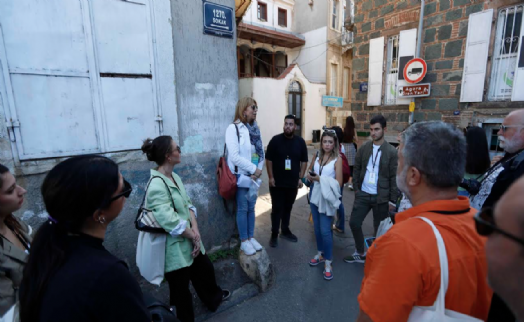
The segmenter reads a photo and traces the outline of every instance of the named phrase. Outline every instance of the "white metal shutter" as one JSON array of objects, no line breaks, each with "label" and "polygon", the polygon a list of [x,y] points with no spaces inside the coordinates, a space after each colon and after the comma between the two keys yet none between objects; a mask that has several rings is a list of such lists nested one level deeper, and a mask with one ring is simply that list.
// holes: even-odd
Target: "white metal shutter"
[{"label": "white metal shutter", "polygon": [[368,93],[367,102],[368,106],[377,106],[381,105],[383,74],[384,46],[384,37],[378,37],[370,40],[369,58],[369,70],[368,89]]},{"label": "white metal shutter", "polygon": [[[523,44],[524,40],[524,21],[521,19],[521,26],[518,52],[514,78],[513,83],[513,87],[511,101],[524,101],[524,48]],[[524,12],[523,15],[524,18]]]},{"label": "white metal shutter", "polygon": [[[414,57],[416,52],[417,34],[417,28],[408,30],[400,31],[399,42],[399,64],[400,62],[400,57],[410,56]],[[402,79],[398,79],[396,89],[395,87],[395,92],[397,96],[396,101],[396,105],[409,105],[412,99],[408,98],[402,98],[398,96],[398,88],[401,86],[409,85],[409,83]],[[397,76],[403,73],[399,65],[398,75]]]},{"label": "white metal shutter", "polygon": [[148,137],[154,137],[159,134],[158,123],[154,121],[157,114],[157,105],[152,71],[153,59],[151,34],[150,10],[147,1],[122,1],[92,0],[92,8],[100,76],[100,84],[102,109],[105,113],[106,148],[111,151],[140,148],[142,140]]},{"label": "white metal shutter", "polygon": [[471,14],[469,17],[464,66],[462,82],[460,102],[482,102],[487,64],[487,60],[489,47],[492,24],[493,8],[479,13]]},{"label": "white metal shutter", "polygon": [[81,2],[77,0],[48,0],[44,1],[24,0],[0,1],[0,72],[0,96],[4,97],[3,103],[11,133],[11,140],[15,141],[20,159],[41,158],[66,155],[99,152],[100,146],[97,136],[92,90],[90,79],[86,47],[87,42]]}]

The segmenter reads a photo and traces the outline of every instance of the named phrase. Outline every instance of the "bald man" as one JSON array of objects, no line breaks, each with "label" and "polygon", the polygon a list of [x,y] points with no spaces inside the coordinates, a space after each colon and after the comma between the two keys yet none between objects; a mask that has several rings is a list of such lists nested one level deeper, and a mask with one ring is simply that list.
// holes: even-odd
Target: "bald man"
[{"label": "bald man", "polygon": [[[488,237],[485,248],[488,265],[488,277],[490,285],[506,303],[516,316],[518,321],[524,321],[524,198],[524,177],[515,182],[502,197],[496,206],[493,217],[491,211],[483,211],[477,219],[481,218],[477,224],[479,233]],[[509,321],[500,319],[497,321]]]},{"label": "bald man", "polygon": [[[498,133],[501,148],[506,152],[503,158],[491,167],[481,185],[479,193],[470,197],[471,207],[480,210],[480,209],[493,207],[512,184],[520,177],[524,174],[524,109],[520,109],[510,113],[504,120]],[[506,321],[511,322],[516,320],[504,302],[503,302],[496,293],[493,298],[489,315],[487,322],[493,322]],[[500,254],[494,254],[495,257]]]},{"label": "bald man", "polygon": [[482,182],[480,190],[478,194],[470,197],[472,207],[479,210],[485,207],[493,207],[510,185],[524,173],[524,153],[520,153],[524,150],[524,109],[520,109],[510,113],[504,120],[499,131],[497,132],[500,142],[500,146],[506,152],[503,158],[494,165],[488,172],[486,177]]}]

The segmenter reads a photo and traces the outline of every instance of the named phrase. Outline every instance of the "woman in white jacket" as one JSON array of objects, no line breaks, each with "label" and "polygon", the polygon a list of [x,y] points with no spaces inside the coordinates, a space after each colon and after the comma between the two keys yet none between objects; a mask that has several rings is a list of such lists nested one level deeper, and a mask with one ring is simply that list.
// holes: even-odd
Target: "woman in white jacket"
[{"label": "woman in white jacket", "polygon": [[244,97],[239,100],[236,107],[234,122],[227,127],[225,138],[227,149],[227,162],[231,172],[237,176],[238,187],[236,196],[237,208],[237,213],[236,217],[241,243],[241,250],[247,255],[253,255],[256,251],[260,251],[263,247],[254,238],[256,195],[250,197],[248,193],[252,180],[255,181],[260,178],[265,160],[264,151],[259,128],[256,122],[256,117],[258,109],[256,101],[250,97]]},{"label": "woman in white jacket", "polygon": [[[313,184],[311,192],[311,196],[320,196],[321,182],[320,177],[323,177],[322,184],[329,184],[335,179],[338,183],[339,189],[343,184],[342,159],[338,157],[339,145],[335,132],[331,130],[327,130],[322,134],[321,141],[321,149],[318,157],[314,157],[307,178]],[[325,262],[325,267],[323,273],[324,279],[329,280],[333,279],[332,266],[332,262],[333,258],[332,253],[333,244],[332,225],[335,211],[319,213],[319,208],[320,202],[315,202],[312,197],[310,205],[313,221],[318,253],[309,263],[312,267]],[[327,203],[331,200],[337,201],[340,195],[339,191],[331,189],[334,194],[331,198],[320,197]],[[322,189],[322,193],[330,189]],[[338,209],[338,205],[334,205],[334,209]]]}]

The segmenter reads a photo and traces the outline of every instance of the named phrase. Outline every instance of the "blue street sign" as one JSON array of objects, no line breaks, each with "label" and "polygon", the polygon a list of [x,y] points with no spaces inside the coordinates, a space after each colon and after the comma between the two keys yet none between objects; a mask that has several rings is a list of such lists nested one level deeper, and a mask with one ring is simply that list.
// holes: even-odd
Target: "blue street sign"
[{"label": "blue street sign", "polygon": [[360,92],[367,92],[368,90],[368,84],[367,82],[363,82],[361,83],[360,84]]},{"label": "blue street sign", "polygon": [[330,96],[325,95],[323,96],[322,97],[322,106],[329,107],[343,107],[343,99],[342,97]]},{"label": "blue street sign", "polygon": [[233,38],[234,30],[234,19],[233,8],[228,7],[206,1],[203,1],[203,12],[204,34],[214,35],[216,36],[228,38]]}]

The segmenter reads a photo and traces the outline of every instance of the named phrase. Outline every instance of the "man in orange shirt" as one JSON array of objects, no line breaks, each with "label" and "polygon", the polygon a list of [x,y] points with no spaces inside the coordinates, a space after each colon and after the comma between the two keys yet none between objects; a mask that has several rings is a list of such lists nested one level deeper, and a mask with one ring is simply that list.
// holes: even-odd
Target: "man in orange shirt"
[{"label": "man in orange shirt", "polygon": [[487,319],[492,293],[487,283],[487,266],[484,251],[485,239],[476,233],[473,217],[476,211],[471,207],[467,198],[457,196],[457,188],[464,175],[466,152],[466,142],[463,134],[451,125],[443,122],[422,122],[413,125],[403,133],[398,155],[397,186],[412,202],[413,208],[396,215],[393,227],[384,235],[376,240],[370,247],[365,266],[365,274],[359,297],[360,313],[357,322],[396,322],[407,321],[413,308],[417,306],[431,306],[435,303],[440,287],[440,265],[436,238],[430,226],[422,220],[413,217],[425,217],[432,221],[442,236],[446,249],[449,271],[449,283],[445,298],[445,308],[483,320]]}]

